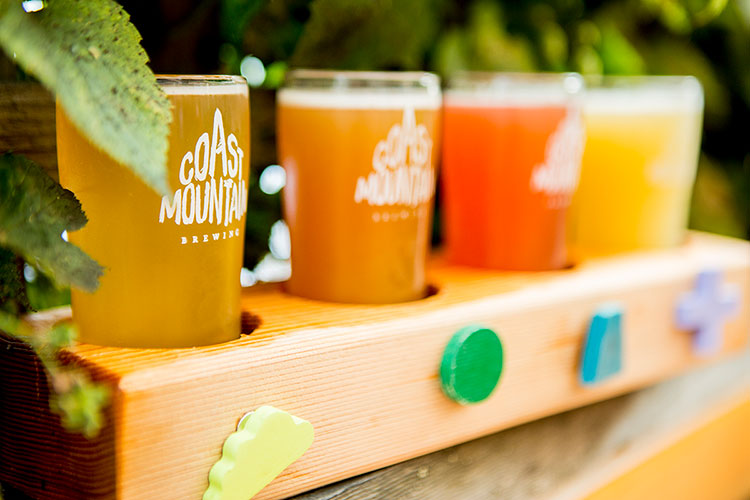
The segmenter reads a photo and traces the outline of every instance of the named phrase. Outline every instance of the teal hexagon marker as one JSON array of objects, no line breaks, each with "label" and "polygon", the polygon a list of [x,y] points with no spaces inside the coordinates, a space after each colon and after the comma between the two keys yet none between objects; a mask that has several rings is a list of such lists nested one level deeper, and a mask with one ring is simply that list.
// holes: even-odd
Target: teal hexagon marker
[{"label": "teal hexagon marker", "polygon": [[485,327],[473,325],[461,329],[455,333],[448,343],[444,351],[440,367],[440,379],[443,392],[451,399],[461,404],[471,404],[481,402],[489,397],[499,382],[503,367],[504,354],[501,340],[493,330]]}]

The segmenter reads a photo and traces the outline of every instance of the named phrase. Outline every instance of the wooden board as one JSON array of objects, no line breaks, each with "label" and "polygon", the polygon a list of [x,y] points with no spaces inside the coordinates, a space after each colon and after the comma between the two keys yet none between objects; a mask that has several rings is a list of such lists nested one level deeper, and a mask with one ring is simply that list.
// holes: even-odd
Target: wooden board
[{"label": "wooden board", "polygon": [[[738,398],[747,398],[750,385],[750,351],[745,350],[742,354],[629,394],[542,419],[305,493],[293,500],[411,500],[415,499],[448,500],[480,498],[484,500],[578,500],[619,477],[672,442],[674,434],[679,437],[708,411],[712,416]],[[13,489],[6,488],[4,500],[33,500]],[[722,456],[712,452],[709,464],[697,471],[712,474],[712,463],[723,464]],[[743,439],[734,439],[737,446],[743,446]],[[743,464],[733,461],[733,471]],[[738,438],[747,430],[739,429]],[[695,456],[690,450],[684,456]]]},{"label": "wooden board", "polygon": [[[704,418],[708,411],[713,418],[733,404],[746,402],[750,389],[750,351],[741,355],[632,393],[522,425],[482,438],[302,494],[293,500],[409,500],[418,499],[441,500],[471,499],[494,500],[579,500],[617,479],[672,443],[676,430],[681,438],[685,428]],[[741,458],[722,455],[722,448],[726,443],[716,442],[709,452],[701,454],[688,450],[682,456],[699,461],[709,461],[700,470],[690,469],[695,478],[710,479],[714,465],[736,472],[749,464]],[[652,494],[618,496],[616,500],[643,499],[684,499],[678,495],[662,495],[655,489]],[[723,481],[714,492],[727,485],[741,492],[743,480],[742,474],[728,477],[714,476]],[[745,445],[742,436],[747,434],[747,429],[735,429],[735,450]],[[706,495],[699,500],[726,500],[744,498],[739,495],[730,496]]]},{"label": "wooden board", "polygon": [[[80,345],[69,359],[90,368],[98,379],[110,381],[116,392],[106,439],[86,456],[87,474],[82,474],[75,464],[85,454],[72,438],[68,445],[62,437],[48,447],[39,438],[34,446],[51,461],[33,469],[6,457],[0,478],[41,498],[58,498],[68,487],[68,496],[96,491],[126,499],[146,498],[173,499],[199,498],[207,484],[207,472],[219,456],[222,444],[244,413],[263,404],[274,405],[313,423],[317,438],[309,451],[256,497],[265,499],[280,498],[459,443],[531,420],[630,391],[741,349],[747,343],[750,326],[750,246],[745,242],[695,233],[682,248],[591,261],[571,270],[556,273],[514,274],[438,266],[431,275],[440,292],[415,303],[383,306],[350,306],[322,303],[286,296],[276,287],[252,289],[242,297],[244,307],[262,319],[262,326],[249,336],[215,347],[169,350],[132,350]],[[487,402],[466,408],[456,404],[441,394],[437,373],[443,348],[456,329],[478,322],[499,331],[505,345],[506,367],[499,387]],[[681,294],[692,289],[697,273],[707,268],[718,269],[743,292],[739,315],[726,324],[722,351],[712,358],[698,358],[692,354],[690,334],[674,327],[674,307]],[[624,371],[595,389],[579,386],[577,370],[585,329],[597,305],[614,299],[624,304]],[[13,349],[1,349],[0,362],[12,379],[24,378],[39,386],[39,367],[14,365]],[[2,413],[2,438],[15,442],[30,439],[26,420]],[[27,416],[43,412],[47,402],[40,397],[25,402]],[[77,477],[79,482],[65,485],[64,477]]]}]

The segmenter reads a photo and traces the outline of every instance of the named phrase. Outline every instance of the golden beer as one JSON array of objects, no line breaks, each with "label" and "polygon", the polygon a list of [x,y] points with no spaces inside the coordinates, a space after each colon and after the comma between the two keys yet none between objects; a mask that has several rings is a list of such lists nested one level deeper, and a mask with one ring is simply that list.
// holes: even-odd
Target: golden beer
[{"label": "golden beer", "polygon": [[438,141],[440,98],[439,81],[435,75],[420,73],[375,73],[303,71],[290,73],[286,87],[279,92],[277,121],[279,157],[287,173],[287,183],[283,193],[285,217],[290,230],[292,274],[286,286],[289,293],[319,300],[354,303],[392,303],[422,298],[426,292],[426,264],[429,248],[432,206],[435,187],[435,157],[439,149]]},{"label": "golden beer", "polygon": [[250,154],[248,88],[242,77],[159,77],[172,106],[173,118],[169,134],[168,177],[172,191],[164,198],[149,188],[129,170],[92,145],[71,123],[58,105],[57,112],[57,142],[60,183],[76,194],[89,220],[84,228],[69,235],[71,240],[105,267],[105,273],[95,293],[72,290],[73,317],[80,329],[82,341],[95,344],[134,347],[184,347],[224,342],[238,337],[240,332],[240,289],[239,277],[242,261]]},{"label": "golden beer", "polygon": [[645,249],[670,247],[680,244],[685,238],[690,197],[695,177],[700,144],[703,106],[703,94],[699,82],[691,77],[610,77],[598,85],[590,85],[585,96],[584,117],[587,139],[583,157],[579,187],[573,202],[572,246],[579,259],[594,256]]}]

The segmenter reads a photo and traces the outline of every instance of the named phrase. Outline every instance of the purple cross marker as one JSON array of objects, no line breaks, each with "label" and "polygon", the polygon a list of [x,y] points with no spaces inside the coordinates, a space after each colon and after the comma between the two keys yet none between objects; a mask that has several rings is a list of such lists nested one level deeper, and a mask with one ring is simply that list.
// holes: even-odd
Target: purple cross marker
[{"label": "purple cross marker", "polygon": [[698,274],[695,287],[692,291],[686,293],[679,299],[676,310],[676,322],[679,329],[694,331],[693,344],[694,352],[699,355],[709,355],[718,351],[722,345],[724,320],[738,312],[740,299],[740,293],[736,287],[728,285],[723,285],[721,273],[715,270],[707,270]]}]

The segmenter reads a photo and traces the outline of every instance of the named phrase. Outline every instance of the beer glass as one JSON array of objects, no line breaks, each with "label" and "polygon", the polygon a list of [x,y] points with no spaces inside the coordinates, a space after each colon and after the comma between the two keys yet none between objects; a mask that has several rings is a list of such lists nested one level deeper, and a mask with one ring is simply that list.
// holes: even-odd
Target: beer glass
[{"label": "beer glass", "polygon": [[172,192],[163,198],[148,187],[129,170],[90,143],[67,118],[61,107],[57,107],[57,141],[60,183],[76,194],[89,220],[84,228],[69,235],[70,240],[98,261],[106,270],[95,293],[72,290],[73,317],[79,327],[82,341],[96,344],[135,347],[184,347],[224,342],[238,337],[240,332],[240,273],[243,249],[249,166],[249,105],[247,84],[243,78],[228,76],[166,76],[157,78],[172,106],[173,118],[169,132],[168,177]]},{"label": "beer glass", "polygon": [[352,303],[391,303],[418,299],[426,294],[425,270],[430,238],[431,215],[435,185],[435,157],[438,146],[438,124],[441,101],[438,76],[426,73],[374,72],[347,72],[296,70],[289,73],[285,87],[278,92],[277,115],[279,158],[288,175],[283,194],[283,207],[291,238],[291,277],[285,286],[290,293],[319,300]]},{"label": "beer glass", "polygon": [[515,74],[466,72],[458,74],[449,80],[444,99],[444,117],[442,183],[444,197],[443,214],[447,260],[455,264],[506,270],[547,270],[561,268],[568,263],[566,239],[566,219],[571,198],[577,185],[584,140],[579,97],[583,86],[581,76],[574,74]]},{"label": "beer glass", "polygon": [[696,172],[702,126],[703,94],[699,82],[691,77],[609,77],[597,82],[591,82],[585,98],[584,119],[587,132],[587,141],[583,157],[580,186],[573,203],[574,217],[572,221],[571,242],[576,253],[580,258],[642,249],[670,247],[680,244],[685,237],[690,196]]}]

